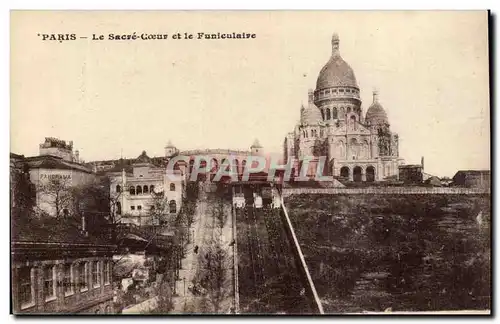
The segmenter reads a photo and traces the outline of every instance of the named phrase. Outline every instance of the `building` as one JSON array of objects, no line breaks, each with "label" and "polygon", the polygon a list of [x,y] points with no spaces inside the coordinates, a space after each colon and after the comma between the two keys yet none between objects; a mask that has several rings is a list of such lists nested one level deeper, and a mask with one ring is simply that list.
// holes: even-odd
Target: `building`
[{"label": "building", "polygon": [[[117,247],[104,239],[89,235],[85,228],[85,223],[73,218],[59,219],[52,217],[35,217],[31,206],[35,205],[35,195],[28,195],[21,189],[22,197],[14,197],[11,212],[11,282],[12,310],[13,314],[62,313],[113,313],[112,257]],[[28,174],[22,171],[27,164],[18,156],[13,155],[16,163],[11,163],[11,174],[18,173],[26,177],[11,177],[11,188],[26,188],[31,185]],[[16,211],[16,202],[21,210]]]},{"label": "building", "polygon": [[415,164],[416,165],[400,165],[399,168],[398,180],[403,182],[405,184],[422,184],[424,180],[423,166]]},{"label": "building", "polygon": [[11,261],[13,313],[113,313],[113,296],[112,275],[113,267],[112,256],[115,251],[116,247],[107,243],[94,240],[75,228],[51,222],[13,231],[11,243]]},{"label": "building", "polygon": [[85,165],[80,162],[78,150],[73,153],[73,143],[66,144],[65,141],[50,137],[46,137],[44,143],[40,144],[39,156],[25,157],[11,154],[11,164],[15,155],[15,161],[21,162],[29,171],[31,182],[36,186],[36,204],[39,210],[53,216],[57,216],[70,213],[72,209],[72,201],[69,196],[71,189],[91,183],[95,180],[95,173]]},{"label": "building", "polygon": [[477,188],[490,188],[491,184],[491,170],[460,170],[454,175],[452,185],[457,186]]},{"label": "building", "polygon": [[315,90],[309,90],[308,97],[308,104],[300,108],[300,121],[295,127],[294,131],[287,134],[284,143],[284,157],[285,161],[307,157],[317,158],[321,156],[327,157],[327,166],[329,175],[340,177],[353,181],[378,181],[398,175],[398,166],[404,162],[399,156],[399,140],[398,135],[390,130],[390,123],[386,112],[379,100],[377,91],[373,93],[373,100],[365,115],[360,97],[360,90],[353,70],[345,60],[340,56],[338,35],[334,34],[332,38],[332,53],[330,58],[318,75]]},{"label": "building", "polygon": [[150,157],[144,151],[129,165],[117,163],[115,167],[105,172],[110,177],[110,193],[114,200],[116,205],[113,209],[116,214],[121,216],[121,223],[132,223],[138,225],[151,225],[160,220],[153,220],[151,211],[160,203],[166,202],[164,209],[167,214],[174,215],[178,213],[181,207],[184,188],[185,184],[183,170],[177,170],[170,171],[163,165],[155,165]]}]

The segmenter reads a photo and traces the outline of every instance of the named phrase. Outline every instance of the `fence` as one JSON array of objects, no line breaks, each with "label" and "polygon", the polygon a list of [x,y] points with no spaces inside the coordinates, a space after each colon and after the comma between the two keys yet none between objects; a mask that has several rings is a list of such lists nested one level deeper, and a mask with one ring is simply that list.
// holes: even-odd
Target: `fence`
[{"label": "fence", "polygon": [[287,188],[282,190],[283,197],[287,197],[292,195],[309,194],[378,194],[401,195],[408,195],[412,194],[416,195],[427,194],[463,195],[472,195],[489,194],[491,193],[490,188],[470,188],[448,187],[373,187],[369,188]]}]

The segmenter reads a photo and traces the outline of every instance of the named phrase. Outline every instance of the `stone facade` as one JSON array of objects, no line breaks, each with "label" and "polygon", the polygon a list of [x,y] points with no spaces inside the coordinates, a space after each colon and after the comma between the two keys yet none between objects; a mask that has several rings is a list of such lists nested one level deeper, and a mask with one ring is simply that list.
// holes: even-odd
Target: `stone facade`
[{"label": "stone facade", "polygon": [[165,211],[169,214],[177,214],[181,207],[184,188],[185,184],[183,170],[168,171],[168,169],[162,166],[156,166],[151,163],[151,159],[147,156],[146,152],[142,152],[132,165],[132,170],[128,171],[124,168],[118,172],[109,172],[110,182],[110,195],[116,199],[116,206],[111,210],[120,215],[123,223],[133,223],[137,225],[152,225],[152,220],[150,216],[151,209],[154,204],[154,193],[163,193],[163,198],[166,202]]},{"label": "stone facade", "polygon": [[343,177],[352,181],[379,181],[396,177],[398,173],[398,166],[404,162],[399,156],[399,135],[391,131],[389,121],[386,113],[379,101],[377,92],[373,92],[373,101],[365,115],[363,111],[359,88],[353,70],[342,58],[339,51],[339,37],[335,34],[332,39],[332,55],[319,74],[315,90],[309,90],[307,106],[301,106],[300,121],[295,127],[294,131],[287,134],[284,144],[284,156],[285,160],[292,158],[299,159],[323,156],[327,157],[329,174],[334,176]]}]

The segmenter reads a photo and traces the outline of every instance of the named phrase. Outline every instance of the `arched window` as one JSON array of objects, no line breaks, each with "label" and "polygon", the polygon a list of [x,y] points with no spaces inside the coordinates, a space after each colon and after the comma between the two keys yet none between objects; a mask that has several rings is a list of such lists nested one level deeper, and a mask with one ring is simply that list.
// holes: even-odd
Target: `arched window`
[{"label": "arched window", "polygon": [[363,141],[362,150],[362,157],[365,158],[369,158],[370,156],[369,144],[367,140],[365,140]]},{"label": "arched window", "polygon": [[148,193],[148,186],[146,185],[143,186],[143,191],[144,193]]},{"label": "arched window", "polygon": [[239,163],[238,159],[234,159],[233,172],[235,173],[239,173]]},{"label": "arched window", "polygon": [[354,138],[352,138],[350,142],[350,150],[352,158],[353,159],[357,159],[359,154],[359,149],[357,140]]},{"label": "arched window", "polygon": [[340,117],[340,119],[344,119],[345,115],[345,111],[344,107],[341,107],[339,111],[340,113],[339,119]]},{"label": "arched window", "polygon": [[121,186],[120,185],[116,185],[116,192],[119,193],[121,192]]},{"label": "arched window", "polygon": [[131,195],[135,195],[136,194],[135,191],[135,187],[134,186],[130,186],[129,189],[130,196]]},{"label": "arched window", "polygon": [[137,186],[136,189],[136,193],[137,195],[142,194],[142,187],[141,186]]},{"label": "arched window", "polygon": [[172,183],[170,185],[170,191],[175,191],[175,185],[176,184]]},{"label": "arched window", "polygon": [[362,168],[359,166],[355,166],[353,170],[353,180],[356,182],[361,182],[362,180]]},{"label": "arched window", "polygon": [[373,182],[375,179],[375,168],[372,166],[368,166],[366,169],[366,181],[369,182]]},{"label": "arched window", "polygon": [[211,170],[212,172],[216,172],[218,169],[218,162],[214,157],[211,161]]},{"label": "arched window", "polygon": [[356,126],[357,122],[356,124],[356,116],[352,115],[351,114],[350,121],[350,125],[352,130],[356,130],[357,127]]},{"label": "arched window", "polygon": [[117,215],[121,215],[122,211],[121,203],[120,202],[116,202],[116,213]]},{"label": "arched window", "polygon": [[154,185],[150,185],[150,187],[149,191],[152,193],[154,193],[155,186]]},{"label": "arched window", "polygon": [[326,110],[326,119],[329,120],[331,119],[331,115],[330,110],[328,107]]},{"label": "arched window", "polygon": [[338,112],[336,107],[334,107],[332,111],[332,119],[337,119],[338,117]]},{"label": "arched window", "polygon": [[347,113],[350,113],[351,111],[351,107],[347,107]]},{"label": "arched window", "polygon": [[344,145],[343,141],[339,141],[337,145],[338,149],[338,157],[342,159],[344,159],[346,154],[345,149],[345,143]]},{"label": "arched window", "polygon": [[350,171],[348,167],[346,166],[345,166],[340,169],[340,176],[346,179],[349,179],[349,175]]},{"label": "arched window", "polygon": [[227,159],[223,159],[221,163],[221,166],[224,166],[224,170],[226,171],[230,171],[230,164]]},{"label": "arched window", "polygon": [[175,200],[171,200],[169,203],[169,212],[172,213],[176,213],[177,211],[176,205],[176,201]]}]

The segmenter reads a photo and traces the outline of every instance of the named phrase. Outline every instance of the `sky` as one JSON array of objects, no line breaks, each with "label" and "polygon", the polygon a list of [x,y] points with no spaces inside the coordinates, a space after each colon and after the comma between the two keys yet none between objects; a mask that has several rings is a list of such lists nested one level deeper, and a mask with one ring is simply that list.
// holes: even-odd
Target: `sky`
[{"label": "sky", "polygon": [[[408,163],[420,163],[420,157],[425,156],[425,172],[441,176],[453,176],[458,169],[490,169],[490,121],[487,13],[483,11],[391,12],[280,11],[264,12],[108,12],[12,12],[11,20],[11,152],[30,156],[38,154],[38,146],[49,136],[72,141],[85,161],[124,157],[135,158],[145,149],[150,156],[161,156],[169,140],[181,150],[201,148],[226,148],[247,150],[257,137],[266,151],[281,153],[284,136],[293,129],[299,118],[301,103],[307,103],[307,91],[314,88],[319,71],[331,55],[331,37],[334,32],[340,36],[340,53],[353,69],[361,91],[362,107],[365,114],[372,101],[372,89],[379,90],[379,100],[387,112],[392,130],[400,136],[399,154]],[[197,32],[212,33],[256,33],[255,39],[197,40]],[[133,34],[169,34],[167,40],[108,40],[108,34],[128,35]],[[77,40],[45,41],[38,34],[76,34]],[[172,39],[172,34],[194,33],[194,39]],[[104,35],[105,40],[92,40],[93,34]]]}]

